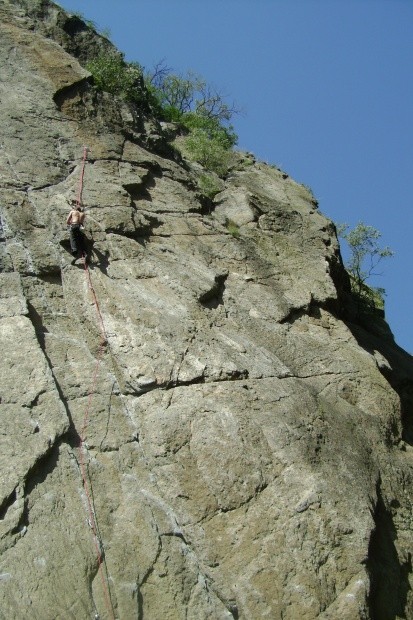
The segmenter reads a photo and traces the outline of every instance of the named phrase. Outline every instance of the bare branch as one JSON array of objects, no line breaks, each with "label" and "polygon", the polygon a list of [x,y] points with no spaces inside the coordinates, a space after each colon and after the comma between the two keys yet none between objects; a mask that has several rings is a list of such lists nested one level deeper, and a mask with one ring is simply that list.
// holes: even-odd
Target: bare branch
[{"label": "bare branch", "polygon": [[166,60],[167,59],[163,58],[155,64],[152,70],[146,73],[146,78],[154,87],[161,88],[164,81],[167,76],[170,75],[173,69],[166,64]]}]

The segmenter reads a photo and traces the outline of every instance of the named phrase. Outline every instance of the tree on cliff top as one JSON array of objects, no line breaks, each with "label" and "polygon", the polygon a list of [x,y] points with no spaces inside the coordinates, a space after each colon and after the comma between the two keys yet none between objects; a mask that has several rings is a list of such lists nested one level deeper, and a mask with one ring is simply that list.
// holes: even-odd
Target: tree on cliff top
[{"label": "tree on cliff top", "polygon": [[381,248],[378,243],[381,234],[377,229],[360,221],[351,231],[347,224],[340,224],[337,228],[338,235],[347,241],[350,252],[350,257],[346,267],[350,277],[353,292],[355,293],[360,302],[377,308],[384,305],[384,299],[385,292],[383,288],[377,287],[371,287],[366,284],[367,280],[372,276],[379,275],[376,271],[378,264],[385,258],[393,256],[394,252],[388,247]]}]

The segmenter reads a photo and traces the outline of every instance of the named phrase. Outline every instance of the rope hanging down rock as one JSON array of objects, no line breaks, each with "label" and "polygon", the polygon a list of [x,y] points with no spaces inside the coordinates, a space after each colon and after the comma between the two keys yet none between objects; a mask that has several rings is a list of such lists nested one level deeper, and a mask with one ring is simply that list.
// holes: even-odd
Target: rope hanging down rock
[{"label": "rope hanging down rock", "polygon": [[[103,545],[98,529],[96,515],[93,502],[86,462],[87,456],[87,449],[86,438],[92,404],[93,396],[96,392],[98,376],[107,340],[106,332],[96,293],[93,285],[85,254],[83,260],[86,280],[90,291],[97,314],[100,331],[100,340],[91,386],[89,390],[80,436],[79,445],[79,464],[86,498],[88,519],[88,523],[92,531],[98,566],[98,571],[100,575],[101,579],[105,602],[109,617],[113,620],[115,620],[115,616],[108,585],[106,561],[102,553]],[[78,195],[76,202],[78,207],[82,207],[82,198],[85,167],[87,159],[88,148],[84,146],[82,165],[79,183]]]},{"label": "rope hanging down rock", "polygon": [[82,207],[82,201],[83,187],[84,177],[85,167],[87,159],[87,155],[89,150],[87,146],[84,146],[83,156],[82,163],[81,172],[79,182],[78,194],[76,200],[76,206],[77,208]]}]

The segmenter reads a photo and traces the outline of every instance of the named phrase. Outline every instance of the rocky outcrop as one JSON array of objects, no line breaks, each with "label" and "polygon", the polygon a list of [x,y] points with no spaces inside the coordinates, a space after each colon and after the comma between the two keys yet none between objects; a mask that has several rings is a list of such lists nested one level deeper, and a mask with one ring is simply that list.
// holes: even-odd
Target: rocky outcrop
[{"label": "rocky outcrop", "polygon": [[[89,73],[81,66],[88,53],[108,43],[50,2],[1,1],[0,6],[1,127],[0,160],[0,301],[1,379],[0,617],[9,620],[27,618],[259,619],[386,620],[413,617],[412,574],[413,358],[396,346],[385,323],[360,324],[349,306],[346,281],[333,224],[319,212],[310,193],[281,171],[241,154],[213,202],[202,196],[198,187],[199,168],[179,158],[163,137],[161,125],[148,112],[93,90]],[[89,266],[72,262],[65,224],[70,202],[78,193],[84,145],[89,148],[83,186]]]}]

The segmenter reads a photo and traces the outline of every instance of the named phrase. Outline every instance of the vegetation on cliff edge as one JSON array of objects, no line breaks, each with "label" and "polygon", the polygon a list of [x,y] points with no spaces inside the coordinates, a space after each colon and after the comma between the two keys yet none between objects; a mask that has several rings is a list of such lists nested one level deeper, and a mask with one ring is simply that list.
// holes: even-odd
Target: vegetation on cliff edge
[{"label": "vegetation on cliff edge", "polygon": [[99,89],[120,97],[135,104],[142,104],[146,102],[159,121],[177,123],[179,136],[174,145],[187,157],[201,164],[207,171],[215,173],[219,176],[225,176],[230,163],[232,150],[238,139],[230,122],[233,115],[239,112],[235,105],[226,103],[224,95],[198,75],[190,71],[183,75],[174,74],[163,62],[157,64],[152,71],[145,71],[137,62],[126,62],[121,54],[114,51],[96,57],[88,62],[86,67],[93,75],[95,86]]},{"label": "vegetation on cliff edge", "polygon": [[347,243],[350,253],[346,268],[349,274],[352,292],[357,300],[359,310],[383,310],[384,306],[384,302],[385,290],[380,287],[370,287],[366,282],[372,276],[381,275],[375,271],[380,262],[385,258],[393,256],[394,252],[388,247],[380,247],[378,241],[381,237],[381,233],[377,229],[360,221],[354,228],[350,230],[348,224],[340,224],[337,228],[338,236],[344,239]]}]

